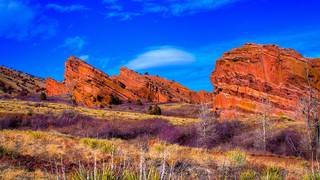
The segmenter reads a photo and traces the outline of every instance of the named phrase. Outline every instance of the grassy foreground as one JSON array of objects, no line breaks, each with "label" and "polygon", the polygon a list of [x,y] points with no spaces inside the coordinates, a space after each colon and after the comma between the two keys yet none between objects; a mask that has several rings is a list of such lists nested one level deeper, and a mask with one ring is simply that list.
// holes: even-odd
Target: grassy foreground
[{"label": "grassy foreground", "polygon": [[[198,148],[192,148],[175,145],[166,144],[155,139],[146,142],[136,141],[126,141],[117,139],[105,140],[101,140],[86,138],[79,138],[60,134],[53,132],[3,130],[0,131],[1,173],[2,178],[19,177],[45,178],[63,176],[76,179],[80,177],[87,176],[91,177],[90,172],[98,171],[111,174],[119,176],[120,171],[115,169],[121,167],[126,167],[135,179],[139,179],[141,169],[148,174],[153,171],[151,179],[160,179],[161,174],[168,179],[170,174],[171,179],[187,177],[194,179],[214,177],[225,178],[252,176],[257,177],[264,177],[272,168],[277,171],[279,176],[283,174],[288,178],[302,177],[307,171],[308,162],[301,159],[295,158],[260,155],[251,155],[239,149],[223,152],[214,149],[206,151]],[[27,164],[24,159],[33,160]],[[125,171],[121,170],[122,176]],[[21,159],[21,163],[16,163]]]},{"label": "grassy foreground", "polygon": [[[200,119],[192,118],[175,117],[174,115],[186,107],[192,109],[188,105],[172,104],[159,106],[164,110],[170,110],[170,115],[155,116],[139,112],[118,111],[110,109],[93,109],[78,107],[60,103],[22,101],[18,100],[0,100],[0,114],[4,115],[0,119],[5,120],[1,124],[3,128],[0,132],[0,179],[132,179],[256,179],[302,179],[310,174],[310,162],[298,157],[272,155],[264,153],[254,154],[247,150],[236,148],[246,146],[238,146],[226,141],[221,141],[219,146],[214,146],[207,149],[183,146],[159,139],[159,137],[175,138],[182,142],[198,134],[189,132],[188,126],[198,123]],[[228,129],[228,122],[220,125],[216,130],[224,130],[221,137],[229,136],[232,131],[237,132],[233,136],[240,132],[250,130],[250,127],[246,127],[242,130],[237,128],[243,127],[231,122]],[[275,123],[283,129],[293,125],[298,127],[295,122],[280,119]],[[108,137],[98,136],[98,131],[112,133]],[[257,124],[256,120],[240,120],[248,124]],[[159,127],[161,136],[150,136]],[[245,137],[249,138],[252,134],[247,136],[240,136],[235,142],[241,141]],[[71,115],[75,115],[75,119],[69,117],[67,112],[71,110]],[[143,133],[150,131],[149,135],[145,138]],[[169,122],[168,125],[158,119]],[[113,137],[123,137],[121,140]],[[133,134],[127,133],[133,130]],[[49,118],[45,119],[47,114]]]}]

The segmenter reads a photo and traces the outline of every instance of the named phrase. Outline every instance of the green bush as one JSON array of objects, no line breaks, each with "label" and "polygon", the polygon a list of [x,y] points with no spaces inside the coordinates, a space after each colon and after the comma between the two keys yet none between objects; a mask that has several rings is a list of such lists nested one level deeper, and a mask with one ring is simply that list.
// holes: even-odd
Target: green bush
[{"label": "green bush", "polygon": [[257,173],[253,170],[249,170],[242,172],[240,176],[240,180],[255,180],[257,176]]},{"label": "green bush", "polygon": [[156,106],[149,106],[148,110],[148,114],[155,115],[161,115],[162,111],[161,113],[161,108],[159,106],[155,105]]},{"label": "green bush", "polygon": [[118,179],[115,171],[112,171],[109,167],[102,169],[98,169],[95,173],[94,170],[83,168],[85,167],[80,167],[78,170],[71,174],[71,179],[74,180],[80,180],[91,179],[116,180]]},{"label": "green bush", "polygon": [[236,150],[229,151],[227,154],[228,159],[234,164],[232,165],[240,166],[245,165],[247,162],[246,157],[246,153],[239,149],[234,149]]},{"label": "green bush", "polygon": [[40,100],[45,101],[43,100],[47,100],[47,96],[45,92],[41,92],[39,98],[40,96]]},{"label": "green bush", "polygon": [[306,180],[319,180],[320,178],[320,172],[315,172],[314,176],[311,172],[309,173],[305,175],[304,175],[303,179]]},{"label": "green bush", "polygon": [[32,137],[36,139],[40,139],[43,135],[41,132],[35,131],[28,131],[28,134],[32,136]]},{"label": "green bush", "polygon": [[116,149],[113,144],[107,142],[102,140],[93,139],[89,138],[84,138],[79,141],[84,144],[85,144],[94,149],[98,149],[105,153],[111,153],[116,151]]},{"label": "green bush", "polygon": [[262,179],[267,180],[281,180],[283,179],[281,175],[281,170],[279,168],[275,167],[270,167],[268,168],[264,171]]},{"label": "green bush", "polygon": [[144,104],[142,103],[141,99],[138,99],[136,103],[136,104],[141,106],[142,105]]}]

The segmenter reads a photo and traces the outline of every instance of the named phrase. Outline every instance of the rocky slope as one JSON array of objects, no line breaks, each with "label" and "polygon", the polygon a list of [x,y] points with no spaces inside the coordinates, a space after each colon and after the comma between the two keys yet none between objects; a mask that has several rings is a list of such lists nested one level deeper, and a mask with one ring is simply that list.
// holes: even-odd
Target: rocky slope
[{"label": "rocky slope", "polygon": [[221,118],[231,118],[242,113],[258,113],[271,112],[275,115],[295,118],[300,112],[300,100],[307,92],[310,86],[314,89],[314,94],[319,97],[320,83],[320,59],[315,59],[305,58],[295,51],[291,49],[284,49],[274,45],[244,44],[246,45],[232,50],[224,54],[216,63],[216,67],[211,76],[211,81],[215,88],[214,97],[214,110],[220,112]]},{"label": "rocky slope", "polygon": [[111,77],[103,72],[95,68],[83,61],[73,56],[72,56],[65,62],[65,80],[61,83],[49,78],[46,83],[47,94],[50,96],[55,96],[59,95],[70,94],[75,102],[82,105],[94,107],[105,106],[111,102],[111,98],[116,97],[123,101],[136,101],[138,100],[152,102],[185,102],[198,103],[212,100],[211,94],[203,91],[198,93],[190,90],[183,86],[175,82],[167,80],[157,76],[141,75],[138,73],[126,68],[121,68],[120,75]]},{"label": "rocky slope", "polygon": [[204,91],[197,92],[193,91],[178,83],[177,82],[168,80],[158,76],[146,75],[142,75],[136,72],[125,67],[120,68],[120,75],[112,77],[114,79],[118,81],[126,87],[129,91],[133,92],[140,98],[148,101],[155,102],[182,102],[197,103],[208,102],[212,101],[212,94]]},{"label": "rocky slope", "polygon": [[45,80],[28,74],[1,66],[0,67],[0,96],[6,95],[13,96],[25,96],[29,95],[36,94],[44,90],[45,90]]}]

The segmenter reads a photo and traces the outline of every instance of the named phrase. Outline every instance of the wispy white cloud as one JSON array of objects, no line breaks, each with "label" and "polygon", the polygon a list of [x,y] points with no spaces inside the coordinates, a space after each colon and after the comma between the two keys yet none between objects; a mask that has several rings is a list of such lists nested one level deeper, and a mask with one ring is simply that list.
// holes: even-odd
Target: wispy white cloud
[{"label": "wispy white cloud", "polygon": [[13,39],[17,39],[21,40],[34,37],[36,36],[40,36],[44,38],[50,37],[56,33],[56,27],[57,25],[55,21],[48,18],[42,14],[38,8],[34,7],[26,1],[10,0],[0,0],[0,37],[3,37]]},{"label": "wispy white cloud", "polygon": [[138,70],[142,69],[158,67],[176,65],[180,65],[187,64],[191,63],[195,61],[195,58],[193,54],[177,48],[168,46],[163,46],[165,47],[161,47],[151,50],[150,50],[139,55],[134,59],[129,62],[126,66],[133,69]]},{"label": "wispy white cloud", "polygon": [[[156,14],[161,14],[165,16],[182,16],[195,13],[212,10],[223,7],[223,6],[231,4],[242,1],[248,1],[246,0],[179,0],[181,1],[173,0],[165,0],[161,1],[155,0],[131,0],[130,3],[134,4],[137,9],[135,9],[135,16],[138,16],[152,13]],[[107,5],[106,7],[109,12],[107,13],[116,13],[121,15],[125,14],[129,14],[133,13],[130,7],[120,1],[114,0],[103,0],[103,3]],[[110,7],[117,7],[116,9]],[[111,17],[117,17],[115,16],[108,16]],[[123,16],[118,16],[121,17]]]},{"label": "wispy white cloud", "polygon": [[50,9],[60,12],[64,13],[66,12],[81,11],[85,11],[90,9],[86,7],[86,6],[78,4],[75,4],[67,6],[56,4],[51,3],[46,5],[47,8]]},{"label": "wispy white cloud", "polygon": [[74,36],[76,37],[72,37],[66,38],[63,44],[58,47],[62,48],[67,48],[71,50],[81,50],[87,43],[84,39],[78,36]]},{"label": "wispy white cloud", "polygon": [[123,21],[128,20],[136,16],[137,16],[141,15],[139,13],[129,12],[121,12],[113,11],[115,12],[111,12],[107,14],[107,18],[113,18],[111,17],[119,18]]},{"label": "wispy white cloud", "polygon": [[86,55],[80,55],[79,58],[83,60],[88,61],[90,57],[88,54],[84,54]]}]

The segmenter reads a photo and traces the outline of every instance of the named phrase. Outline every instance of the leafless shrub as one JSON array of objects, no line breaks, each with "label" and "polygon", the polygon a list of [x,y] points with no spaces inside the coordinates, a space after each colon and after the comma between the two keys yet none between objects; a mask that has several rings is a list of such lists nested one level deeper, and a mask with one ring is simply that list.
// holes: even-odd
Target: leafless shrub
[{"label": "leafless shrub", "polygon": [[267,142],[266,146],[266,150],[272,153],[282,155],[289,156],[293,156],[309,158],[308,155],[306,147],[302,143],[302,138],[300,134],[296,131],[288,129],[284,130],[282,130],[272,134],[271,135],[268,139]]},{"label": "leafless shrub", "polygon": [[197,127],[198,135],[198,140],[199,146],[205,148],[209,148],[210,142],[217,140],[216,123],[217,120],[216,119],[211,112],[211,109],[210,109],[208,104],[202,104],[200,108],[199,116],[200,122]]}]

